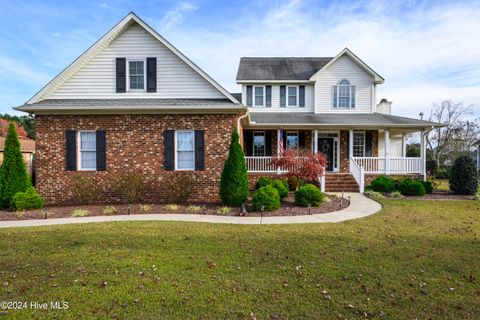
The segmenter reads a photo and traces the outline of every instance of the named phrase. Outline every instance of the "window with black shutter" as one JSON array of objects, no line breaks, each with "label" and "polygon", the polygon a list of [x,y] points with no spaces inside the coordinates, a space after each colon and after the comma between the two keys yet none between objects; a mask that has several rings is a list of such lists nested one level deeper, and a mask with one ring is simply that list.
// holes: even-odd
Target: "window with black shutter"
[{"label": "window with black shutter", "polygon": [[116,58],[116,92],[118,93],[122,93],[126,92],[126,58]]},{"label": "window with black shutter", "polygon": [[147,92],[156,92],[157,90],[157,59],[154,57],[150,57],[148,58],[147,59]]},{"label": "window with black shutter", "polygon": [[76,169],[76,131],[72,130],[67,130],[66,133],[66,170],[69,171],[75,171]]}]

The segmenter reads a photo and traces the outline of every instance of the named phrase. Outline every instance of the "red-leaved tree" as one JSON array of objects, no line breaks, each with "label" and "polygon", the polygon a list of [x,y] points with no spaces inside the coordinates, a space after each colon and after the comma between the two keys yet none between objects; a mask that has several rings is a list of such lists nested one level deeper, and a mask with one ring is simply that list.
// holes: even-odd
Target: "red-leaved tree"
[{"label": "red-leaved tree", "polygon": [[324,174],[327,163],[327,159],[323,153],[314,153],[307,149],[286,149],[281,157],[275,157],[271,160],[273,165],[283,170],[287,171],[287,176],[295,176],[305,181],[317,181],[318,177]]},{"label": "red-leaved tree", "polygon": [[[6,137],[8,129],[9,123],[9,121],[4,119],[0,119],[0,137]],[[17,124],[19,123],[14,122],[15,127],[20,139],[26,139],[27,137],[27,133],[24,129],[24,128],[19,125]]]}]

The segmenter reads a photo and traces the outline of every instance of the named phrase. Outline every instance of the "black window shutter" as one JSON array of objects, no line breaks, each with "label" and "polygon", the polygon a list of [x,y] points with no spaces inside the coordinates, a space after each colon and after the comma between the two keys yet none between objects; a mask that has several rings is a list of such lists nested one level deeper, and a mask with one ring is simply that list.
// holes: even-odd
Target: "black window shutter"
[{"label": "black window shutter", "polygon": [[299,131],[299,148],[305,148],[305,131]]},{"label": "black window shutter", "polygon": [[372,155],[372,132],[370,131],[366,131],[365,134],[365,156],[367,157],[371,157]]},{"label": "black window shutter", "polygon": [[174,146],[174,135],[175,131],[173,130],[165,130],[164,133],[164,166],[165,170],[171,171],[175,169],[174,162],[174,151],[175,153]]},{"label": "black window shutter", "polygon": [[126,92],[126,58],[116,58],[116,92],[119,93]]},{"label": "black window shutter", "polygon": [[156,92],[157,90],[157,59],[154,57],[150,57],[148,58],[147,59],[147,92]]},{"label": "black window shutter", "polygon": [[96,131],[96,161],[97,171],[105,171],[106,169],[106,132],[104,131]]},{"label": "black window shutter", "polygon": [[253,89],[251,85],[249,86],[247,86],[247,95],[246,102],[247,106],[251,106],[250,107],[253,105],[252,100],[253,102],[252,92],[253,94]]},{"label": "black window shutter", "polygon": [[66,133],[66,170],[69,171],[75,171],[76,169],[76,131],[71,130],[67,130]]},{"label": "black window shutter", "polygon": [[272,95],[271,97],[272,87],[270,86],[266,86],[266,107],[271,107]]},{"label": "black window shutter", "polygon": [[305,86],[299,86],[299,107],[305,107]]},{"label": "black window shutter", "polygon": [[267,156],[272,156],[272,131],[266,131],[265,134],[265,141],[266,149],[265,147],[266,155]]},{"label": "black window shutter", "polygon": [[252,156],[253,154],[253,131],[249,130],[244,130],[245,147],[246,151],[246,153],[245,151],[246,156]]},{"label": "black window shutter", "polygon": [[204,170],[205,168],[205,156],[204,135],[204,130],[195,130],[195,170]]},{"label": "black window shutter", "polygon": [[280,86],[280,107],[286,107],[286,86]]}]

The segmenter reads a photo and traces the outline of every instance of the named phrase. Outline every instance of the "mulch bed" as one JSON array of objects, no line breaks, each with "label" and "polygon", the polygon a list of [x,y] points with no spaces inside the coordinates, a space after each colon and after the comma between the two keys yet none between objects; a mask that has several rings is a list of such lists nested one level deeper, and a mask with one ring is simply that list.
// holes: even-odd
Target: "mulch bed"
[{"label": "mulch bed", "polygon": [[[0,221],[39,219],[43,219],[46,211],[48,219],[55,218],[67,218],[71,217],[74,210],[81,209],[89,211],[89,216],[100,216],[107,215],[102,212],[107,205],[75,205],[73,206],[58,206],[26,211],[23,213],[11,212],[13,211],[0,210]],[[282,203],[282,207],[278,210],[273,212],[263,212],[263,216],[289,216],[326,213],[343,209],[349,206],[349,202],[347,199],[326,195],[325,200],[320,207],[311,208],[299,207],[294,204],[294,196],[292,192]],[[190,205],[178,205],[177,210],[168,210],[165,204],[152,204],[151,209],[147,212],[142,211],[139,204],[126,205],[120,204],[111,205],[116,209],[115,215],[124,215],[129,214],[129,206],[130,208],[130,214],[194,214],[217,215],[217,210],[223,206],[221,204],[203,203],[195,203],[195,205],[201,207],[201,211],[191,211],[187,209]],[[241,212],[240,208],[231,208],[230,212],[224,215],[233,216],[238,216]],[[246,216],[260,216],[261,212],[252,212],[251,207],[247,205],[247,212]]]},{"label": "mulch bed", "polygon": [[454,194],[449,191],[445,190],[434,190],[431,194],[427,194],[424,196],[419,197],[413,196],[407,196],[403,197],[406,199],[425,200],[472,200],[474,196],[468,195],[462,195]]}]

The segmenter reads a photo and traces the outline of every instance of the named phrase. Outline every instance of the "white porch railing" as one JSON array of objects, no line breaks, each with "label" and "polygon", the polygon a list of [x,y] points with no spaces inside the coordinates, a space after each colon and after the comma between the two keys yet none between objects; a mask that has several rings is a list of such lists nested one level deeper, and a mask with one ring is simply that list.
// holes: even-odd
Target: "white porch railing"
[{"label": "white porch railing", "polygon": [[397,174],[422,173],[422,158],[418,157],[395,157],[389,158],[387,163],[386,158],[382,157],[354,157],[353,159],[359,166],[363,168],[365,173],[374,173]]},{"label": "white porch railing", "polygon": [[364,180],[365,174],[364,168],[357,163],[354,158],[350,158],[349,164],[350,172],[359,186],[359,192],[362,193],[364,192]]},{"label": "white porch railing", "polygon": [[[268,156],[259,157],[253,156],[246,156],[245,159],[247,167],[247,171],[253,173],[284,173],[289,170],[282,170],[271,163],[274,157]],[[297,157],[301,160],[306,160],[306,157]]]}]

